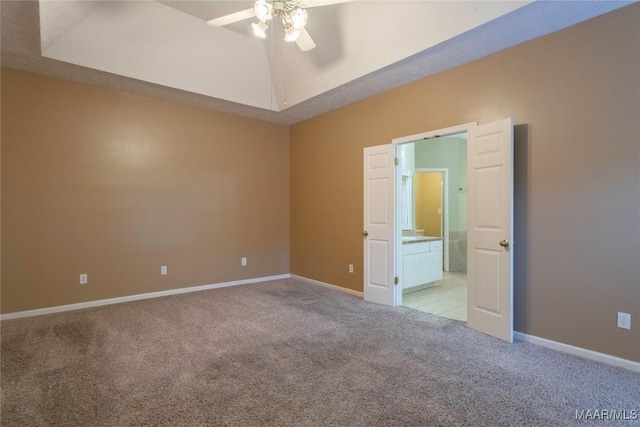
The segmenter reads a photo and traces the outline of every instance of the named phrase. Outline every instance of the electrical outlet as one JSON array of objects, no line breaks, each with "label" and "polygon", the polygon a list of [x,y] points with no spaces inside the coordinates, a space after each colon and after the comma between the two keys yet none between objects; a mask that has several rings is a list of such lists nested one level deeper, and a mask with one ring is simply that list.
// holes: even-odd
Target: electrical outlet
[{"label": "electrical outlet", "polygon": [[353,273],[354,271],[353,264],[349,264],[348,267],[348,269],[349,273]]},{"label": "electrical outlet", "polygon": [[80,284],[87,284],[88,280],[88,274],[80,274],[80,279],[79,277]]},{"label": "electrical outlet", "polygon": [[161,266],[161,275],[167,275],[168,271],[167,266]]},{"label": "electrical outlet", "polygon": [[247,264],[247,259],[246,257],[242,257],[241,260],[241,266],[246,266]]},{"label": "electrical outlet", "polygon": [[620,328],[625,329],[630,329],[631,315],[627,313],[618,312],[617,322],[617,326]]}]

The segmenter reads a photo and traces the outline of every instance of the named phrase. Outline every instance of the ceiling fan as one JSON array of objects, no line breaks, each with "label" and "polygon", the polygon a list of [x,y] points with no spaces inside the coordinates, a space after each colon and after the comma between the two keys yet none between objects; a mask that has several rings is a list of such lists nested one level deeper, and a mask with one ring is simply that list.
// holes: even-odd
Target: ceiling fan
[{"label": "ceiling fan", "polygon": [[269,23],[274,17],[280,19],[283,25],[285,32],[285,41],[291,42],[295,42],[302,51],[309,51],[317,46],[305,28],[307,21],[307,8],[343,3],[351,0],[256,0],[253,8],[243,10],[207,21],[207,24],[216,27],[221,27],[250,18],[257,17],[258,21],[251,24],[255,35],[260,38],[266,38],[266,30],[268,29]]}]

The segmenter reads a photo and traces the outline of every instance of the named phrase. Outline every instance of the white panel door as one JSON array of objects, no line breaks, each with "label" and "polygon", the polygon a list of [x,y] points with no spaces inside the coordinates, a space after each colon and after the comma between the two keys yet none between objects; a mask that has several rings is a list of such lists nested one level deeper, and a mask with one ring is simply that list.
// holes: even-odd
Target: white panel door
[{"label": "white panel door", "polygon": [[364,230],[363,234],[364,246],[364,299],[368,301],[395,306],[394,271],[394,217],[395,145],[389,144],[364,148]]},{"label": "white panel door", "polygon": [[512,119],[509,118],[471,128],[468,133],[468,320],[469,327],[509,342],[513,342],[513,259],[511,250],[513,230],[513,126]]}]

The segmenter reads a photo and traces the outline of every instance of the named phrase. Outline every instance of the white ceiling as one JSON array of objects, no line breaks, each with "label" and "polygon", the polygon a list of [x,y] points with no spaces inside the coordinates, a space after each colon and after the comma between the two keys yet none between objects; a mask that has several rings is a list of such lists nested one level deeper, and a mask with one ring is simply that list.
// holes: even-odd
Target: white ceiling
[{"label": "white ceiling", "polygon": [[309,9],[308,30],[319,47],[309,52],[300,52],[295,45],[284,42],[281,25],[273,23],[268,40],[258,40],[250,34],[250,19],[220,29],[206,25],[206,20],[253,6],[251,1],[51,1],[3,1],[2,6],[2,64],[39,73],[286,124],[292,124],[349,103],[479,58],[629,4],[621,1],[358,1]]}]

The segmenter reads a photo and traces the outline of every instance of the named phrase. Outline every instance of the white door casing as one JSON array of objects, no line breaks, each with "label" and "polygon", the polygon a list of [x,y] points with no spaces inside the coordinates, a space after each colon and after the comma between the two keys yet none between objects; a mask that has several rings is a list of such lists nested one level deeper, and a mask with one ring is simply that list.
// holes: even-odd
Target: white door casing
[{"label": "white door casing", "polygon": [[390,144],[364,148],[364,229],[363,233],[364,251],[364,300],[392,306],[396,306],[396,295],[394,282],[395,272],[394,240],[395,224],[394,210],[395,192],[395,146]]},{"label": "white door casing", "polygon": [[509,118],[471,128],[468,132],[468,242],[467,257],[468,299],[468,327],[509,342],[513,342],[513,253],[512,249],[513,223],[513,121]]}]

